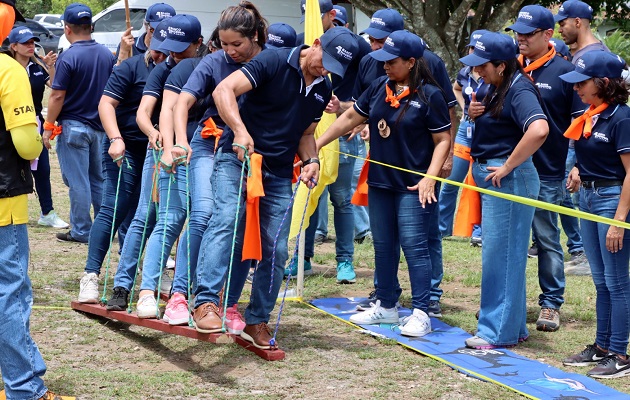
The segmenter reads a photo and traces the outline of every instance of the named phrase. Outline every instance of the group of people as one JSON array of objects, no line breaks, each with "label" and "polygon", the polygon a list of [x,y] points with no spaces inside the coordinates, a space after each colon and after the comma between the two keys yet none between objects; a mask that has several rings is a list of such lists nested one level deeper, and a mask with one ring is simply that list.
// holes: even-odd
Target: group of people
[{"label": "group of people", "polygon": [[[245,0],[224,10],[210,40],[204,45],[199,19],[159,2],[148,8],[145,20],[146,33],[136,40],[126,31],[116,56],[91,39],[91,9],[75,2],[64,10],[65,33],[72,46],[55,60],[51,53],[40,61],[33,58],[33,36],[24,30],[11,32],[12,72],[19,66],[52,88],[41,136],[46,149],[54,137],[64,183],[70,188],[70,231],[56,235],[62,241],[88,243],[88,254],[79,292],[79,303],[106,302],[108,310],[128,309],[138,274],[141,278],[136,313],[139,318],[162,318],[171,325],[191,324],[202,333],[232,332],[264,350],[278,345],[268,325],[284,275],[292,275],[298,260],[288,261],[289,224],[282,218],[290,208],[294,183],[314,187],[319,182],[319,154],[330,141],[340,141],[339,179],[327,188],[334,208],[338,283],[354,283],[355,215],[369,214],[369,228],[357,233],[371,232],[375,259],[374,290],[350,320],[358,324],[399,323],[398,301],[402,291],[397,276],[402,248],[409,271],[413,313],[400,322],[402,335],[417,337],[431,333],[431,317],[441,317],[442,237],[451,233],[457,191],[432,179],[435,175],[461,181],[468,174],[478,187],[560,205],[578,190],[580,210],[626,222],[630,208],[627,179],[629,146],[622,133],[629,120],[628,89],[621,75],[626,63],[587,36],[593,9],[579,0],[568,0],[555,15],[542,6],[525,6],[510,29],[515,37],[488,31],[474,31],[454,86],[442,61],[419,36],[405,30],[403,16],[394,9],[377,10],[364,33],[368,41],[346,29],[345,9],[335,8],[330,0],[319,0],[324,34],[309,44],[286,23],[269,26],[254,4]],[[556,213],[482,193],[481,220],[471,234],[482,244],[482,281],[477,333],[464,344],[475,349],[510,347],[527,340],[525,273],[531,229],[537,246],[540,288],[538,330],[553,332],[560,327],[559,310],[565,297],[564,259]],[[594,365],[589,375],[602,378],[630,375],[630,362],[626,354],[630,326],[629,275],[630,246],[622,228],[582,220],[580,232],[597,291],[597,332],[595,344],[563,361],[567,365]],[[26,239],[26,195],[32,188],[29,160],[41,157],[35,129],[41,97],[39,84],[23,107],[24,121],[4,112],[3,129],[11,133],[13,146],[1,146],[2,173],[13,186],[3,191],[0,238],[24,265]],[[99,293],[99,277],[116,232],[122,247],[110,299]],[[175,274],[164,314],[160,313],[158,298],[167,261],[176,242]],[[574,44],[572,65],[550,41],[557,22],[566,44]],[[377,163],[364,163],[357,184],[353,184],[355,160],[364,140],[369,142],[369,158]],[[252,289],[249,304],[242,315],[237,304],[251,268]],[[313,215],[307,234],[307,263],[313,255],[318,215]],[[323,112],[339,116],[316,140],[314,133]],[[26,268],[11,281],[27,285],[27,291],[16,287],[29,311]],[[358,196],[368,208],[354,209],[350,202],[356,189]],[[29,344],[28,313],[18,324]],[[566,162],[571,138],[578,162]],[[300,167],[299,182],[293,182],[296,156]],[[42,216],[50,215],[53,206],[42,204]],[[465,114],[459,123],[455,107],[459,103]],[[43,362],[32,372],[37,378],[44,372]],[[4,382],[12,380],[2,360]],[[41,384],[35,398],[46,392]]]}]

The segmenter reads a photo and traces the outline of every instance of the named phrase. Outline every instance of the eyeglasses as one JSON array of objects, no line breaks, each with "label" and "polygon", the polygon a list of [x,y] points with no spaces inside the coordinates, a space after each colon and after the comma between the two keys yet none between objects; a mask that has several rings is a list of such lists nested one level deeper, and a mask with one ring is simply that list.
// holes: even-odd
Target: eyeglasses
[{"label": "eyeglasses", "polygon": [[544,30],[540,29],[538,29],[534,31],[526,34],[516,33],[516,36],[522,37],[528,39],[529,39],[535,36],[537,33],[544,32]]}]

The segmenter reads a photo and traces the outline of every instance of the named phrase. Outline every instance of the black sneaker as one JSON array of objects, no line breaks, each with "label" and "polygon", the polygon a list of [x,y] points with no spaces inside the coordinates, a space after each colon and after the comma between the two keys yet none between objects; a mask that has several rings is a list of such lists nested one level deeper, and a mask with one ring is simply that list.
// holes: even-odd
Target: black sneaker
[{"label": "black sneaker", "polygon": [[471,247],[482,247],[482,238],[480,237],[471,237],[470,244]]},{"label": "black sneaker", "polygon": [[440,302],[437,300],[433,301],[430,301],[429,304],[428,310],[428,314],[430,317],[441,318],[442,316]]},{"label": "black sneaker", "polygon": [[108,300],[107,304],[106,309],[110,311],[123,311],[127,309],[129,292],[128,290],[122,287],[114,287],[112,297]]},{"label": "black sneaker", "polygon": [[610,354],[600,361],[596,367],[587,372],[587,375],[594,378],[608,379],[621,377],[630,375],[630,359],[625,359],[616,354]]},{"label": "black sneaker", "polygon": [[563,364],[569,366],[588,366],[597,363],[601,361],[607,356],[607,352],[599,349],[595,344],[586,346],[584,350],[578,354],[573,355],[563,360]]},{"label": "black sneaker", "polygon": [[369,293],[368,298],[357,305],[356,308],[359,311],[366,311],[370,309],[371,307],[370,303],[376,303],[377,300],[376,295],[376,290],[374,290]]},{"label": "black sneaker", "polygon": [[72,237],[69,231],[68,232],[58,233],[56,235],[57,240],[63,242],[82,243],[84,244],[88,242],[83,242],[76,239]]},{"label": "black sneaker", "polygon": [[533,242],[531,246],[528,250],[527,255],[530,258],[537,258],[538,256],[538,248],[536,242]]}]

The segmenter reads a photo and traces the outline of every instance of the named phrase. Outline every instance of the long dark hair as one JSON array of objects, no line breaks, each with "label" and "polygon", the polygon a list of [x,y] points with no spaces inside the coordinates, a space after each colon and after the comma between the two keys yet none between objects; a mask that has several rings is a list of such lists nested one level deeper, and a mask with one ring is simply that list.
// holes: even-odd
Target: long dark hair
[{"label": "long dark hair", "polygon": [[598,89],[596,95],[601,98],[605,102],[609,104],[623,104],[627,103],[629,97],[628,88],[623,78],[608,78],[608,85],[603,78],[593,78],[593,82]]},{"label": "long dark hair", "polygon": [[243,0],[236,6],[232,6],[227,8],[222,12],[217,26],[218,30],[232,30],[239,33],[245,37],[252,39],[257,35],[256,42],[262,48],[266,42],[268,22],[261,14],[255,5],[249,1]]},{"label": "long dark hair", "polygon": [[[414,66],[410,69],[409,78],[409,86],[410,90],[416,89],[419,97],[421,101],[431,107],[422,88],[424,84],[431,84],[437,87],[444,97],[444,92],[433,76],[424,59],[421,57],[416,59]],[[395,126],[397,126],[399,122],[404,116],[412,101],[408,101],[402,111],[397,118]],[[409,59],[402,58],[403,61],[408,61]]]},{"label": "long dark hair", "polygon": [[508,60],[496,60],[490,61],[496,68],[503,63],[505,66],[503,73],[503,80],[499,86],[495,90],[491,97],[487,96],[484,100],[484,103],[489,106],[487,110],[492,117],[498,118],[502,111],[506,95],[511,86],[512,81],[517,73],[521,73],[527,80],[531,82],[519,61],[515,58]]}]

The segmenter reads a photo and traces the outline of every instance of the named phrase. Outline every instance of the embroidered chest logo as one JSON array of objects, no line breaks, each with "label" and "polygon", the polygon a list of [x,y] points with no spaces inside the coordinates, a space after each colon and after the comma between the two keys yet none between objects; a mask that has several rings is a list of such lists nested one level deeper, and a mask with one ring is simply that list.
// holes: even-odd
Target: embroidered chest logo
[{"label": "embroidered chest logo", "polygon": [[609,142],[609,138],[603,133],[598,132],[594,132],[592,136],[593,136],[593,138],[600,140],[600,141],[608,143]]},{"label": "embroidered chest logo", "polygon": [[419,109],[420,108],[422,107],[422,104],[419,102],[415,100],[414,100],[410,102],[410,105],[414,107]]},{"label": "embroidered chest logo", "polygon": [[320,94],[316,93],[314,94],[315,100],[316,98],[319,102],[323,103],[325,102],[323,97]]},{"label": "embroidered chest logo", "polygon": [[539,89],[541,89],[552,90],[552,86],[546,83],[537,82],[536,85]]}]

